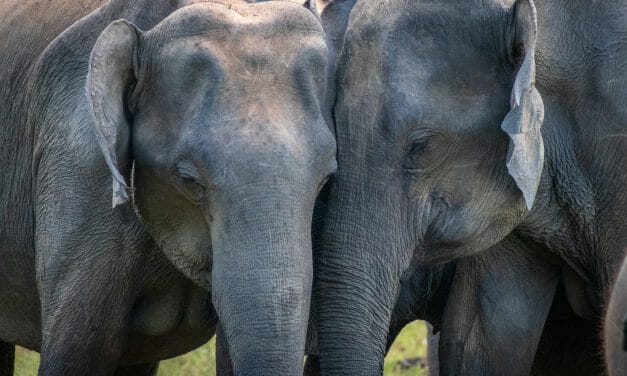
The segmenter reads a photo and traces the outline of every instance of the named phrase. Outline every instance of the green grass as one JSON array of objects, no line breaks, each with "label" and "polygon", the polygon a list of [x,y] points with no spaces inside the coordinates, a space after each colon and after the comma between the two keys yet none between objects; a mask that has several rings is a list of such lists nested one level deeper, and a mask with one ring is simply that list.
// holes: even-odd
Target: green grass
[{"label": "green grass", "polygon": [[215,337],[211,341],[200,348],[196,350],[175,358],[161,362],[159,368],[158,376],[182,375],[189,376],[201,376],[215,375]]},{"label": "green grass", "polygon": [[427,376],[427,369],[418,364],[411,366],[406,366],[403,361],[405,361],[419,358],[425,365],[427,354],[427,330],[425,322],[421,321],[415,321],[403,329],[396,339],[385,359],[384,372],[385,376]]},{"label": "green grass", "polygon": [[[426,370],[419,365],[404,368],[402,364],[403,360],[418,358],[426,359],[426,327],[424,322],[417,321],[407,326],[400,334],[393,345],[385,360],[384,372],[385,376],[426,376]],[[158,376],[176,376],[180,375],[191,376],[201,376],[215,375],[215,339],[195,350],[182,356],[161,362]],[[33,376],[37,374],[37,368],[39,361],[39,354],[19,347],[16,352],[16,363],[15,376]]]}]

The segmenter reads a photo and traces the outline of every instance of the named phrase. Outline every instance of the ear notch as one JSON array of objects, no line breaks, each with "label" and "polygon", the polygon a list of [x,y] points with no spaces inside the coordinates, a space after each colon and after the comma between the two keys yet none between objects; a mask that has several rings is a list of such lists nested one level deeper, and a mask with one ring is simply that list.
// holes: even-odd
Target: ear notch
[{"label": "ear notch", "polygon": [[106,162],[112,174],[113,182],[112,207],[123,204],[129,200],[129,188],[126,182],[130,176],[131,170],[130,144],[131,124],[127,101],[128,93],[136,83],[135,69],[136,65],[136,52],[141,34],[137,27],[124,20],[118,20],[110,24],[99,36],[91,52],[89,63],[89,69],[86,82],[87,97],[94,120],[96,137]]},{"label": "ear notch", "polygon": [[521,63],[516,76],[511,95],[511,110],[507,115],[502,123],[501,127],[510,137],[509,154],[507,168],[523,195],[527,209],[531,210],[535,199],[543,169],[544,157],[544,146],[541,131],[544,115],[544,107],[542,99],[535,85],[535,53],[537,34],[537,22],[535,6],[533,0],[517,0],[513,8],[514,21],[513,30],[512,50],[522,53]]}]

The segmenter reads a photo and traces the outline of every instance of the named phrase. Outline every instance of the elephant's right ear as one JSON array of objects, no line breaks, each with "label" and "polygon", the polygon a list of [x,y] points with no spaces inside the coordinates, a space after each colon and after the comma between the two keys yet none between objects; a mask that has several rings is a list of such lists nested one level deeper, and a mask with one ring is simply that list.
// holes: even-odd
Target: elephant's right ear
[{"label": "elephant's right ear", "polygon": [[537,27],[536,11],[533,0],[517,0],[513,8],[513,20],[511,48],[514,55],[518,54],[521,62],[516,76],[511,95],[511,110],[507,115],[502,123],[501,128],[510,136],[509,157],[507,164],[508,170],[522,193],[527,207],[530,211],[533,205],[542,173],[544,158],[544,146],[541,133],[541,128],[544,117],[544,108],[542,99],[538,91],[535,87],[535,55]]},{"label": "elephant's right ear", "polygon": [[129,195],[127,181],[130,175],[132,161],[130,159],[130,139],[131,127],[127,101],[128,92],[136,83],[135,68],[135,56],[141,32],[133,25],[124,20],[118,20],[110,24],[99,36],[92,50],[89,62],[89,69],[86,82],[87,97],[94,119],[96,137],[107,164],[112,174],[113,182],[113,189],[112,206],[115,207],[128,201]]}]

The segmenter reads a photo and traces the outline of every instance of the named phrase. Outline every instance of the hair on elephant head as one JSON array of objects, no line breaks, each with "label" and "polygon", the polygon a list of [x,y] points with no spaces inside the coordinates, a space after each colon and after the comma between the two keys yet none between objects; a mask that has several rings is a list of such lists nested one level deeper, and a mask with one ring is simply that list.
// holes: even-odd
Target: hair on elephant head
[{"label": "hair on elephant head", "polygon": [[[543,168],[543,142],[540,130],[543,120],[543,101],[535,86],[536,15],[533,0],[519,0],[510,6],[500,1],[415,1],[410,6],[403,0],[394,0],[383,3],[357,2],[352,12],[338,64],[337,93],[335,108],[338,168],[325,221],[323,257],[327,262],[319,270],[321,368],[336,371],[342,357],[347,357],[346,348],[362,348],[364,343],[377,343],[372,352],[359,350],[355,360],[341,363],[341,371],[366,363],[376,367],[383,357],[385,332],[401,274],[413,257],[431,261],[445,261],[484,250],[505,237],[519,224],[532,208]],[[353,296],[358,302],[333,301],[335,296]],[[364,307],[363,316],[355,313],[347,304]],[[352,265],[357,258],[366,264]]]},{"label": "hair on elephant head", "polygon": [[[114,22],[102,32],[92,51],[87,86],[97,137],[113,178],[113,207],[129,201],[128,181],[134,181],[133,201],[147,229],[177,267],[199,285],[211,290],[213,302],[224,329],[236,372],[243,373],[261,369],[270,374],[297,374],[302,371],[302,353],[307,325],[312,274],[310,228],[315,198],[327,175],[335,169],[335,143],[321,113],[320,102],[325,90],[327,50],[319,20],[301,5],[278,1],[255,4],[232,2],[228,4],[200,3],[180,8],[146,33],[124,20]],[[277,355],[260,358],[259,353]]]}]

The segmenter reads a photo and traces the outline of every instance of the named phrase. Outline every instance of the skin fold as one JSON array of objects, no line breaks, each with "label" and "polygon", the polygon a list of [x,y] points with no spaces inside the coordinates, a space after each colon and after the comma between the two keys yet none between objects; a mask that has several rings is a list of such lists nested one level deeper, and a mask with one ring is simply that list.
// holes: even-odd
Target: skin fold
[{"label": "skin fold", "polygon": [[1,220],[0,231],[0,340],[41,351],[40,375],[154,374],[156,361],[186,352],[206,342],[214,333],[218,322],[236,375],[301,375],[310,305],[312,271],[311,222],[316,194],[335,167],[335,143],[322,114],[328,53],[320,21],[302,5],[288,2],[270,2],[257,4],[171,1],[114,1],[10,1],[0,4],[0,35],[3,42],[0,70],[0,100]]},{"label": "skin fold", "polygon": [[[373,375],[381,374],[391,318],[406,275],[422,269],[418,266],[457,260],[442,315],[439,361],[441,374],[550,374],[551,343],[571,341],[576,352],[590,356],[590,367],[577,369],[580,374],[600,374],[596,352],[601,352],[599,329],[615,275],[624,256],[625,173],[626,151],[623,134],[627,123],[627,72],[623,62],[627,51],[624,2],[536,1],[502,1],[403,2],[358,2],[352,10],[337,67],[337,96],[334,113],[339,169],[332,182],[315,283],[318,300],[320,365],[322,373]],[[552,313],[566,308],[570,322],[584,328],[578,339]],[[532,366],[536,355],[546,363],[541,367]],[[582,338],[593,343],[578,348]]]}]

